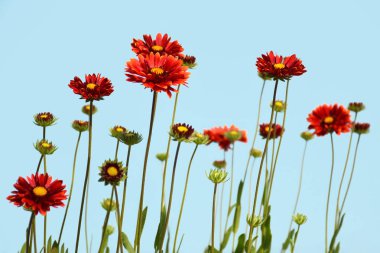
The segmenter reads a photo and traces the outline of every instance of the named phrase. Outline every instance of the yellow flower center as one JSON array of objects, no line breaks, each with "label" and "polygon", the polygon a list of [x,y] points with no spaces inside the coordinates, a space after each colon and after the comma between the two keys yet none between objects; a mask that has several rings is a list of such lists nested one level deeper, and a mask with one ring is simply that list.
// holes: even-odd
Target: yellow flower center
[{"label": "yellow flower center", "polygon": [[283,103],[279,101],[276,101],[275,104],[276,107],[281,108],[283,107]]},{"label": "yellow flower center", "polygon": [[97,85],[93,83],[88,83],[86,87],[91,90],[93,90]]},{"label": "yellow flower center", "polygon": [[85,108],[86,110],[90,110],[90,106],[88,104]]},{"label": "yellow flower center", "polygon": [[117,176],[118,174],[118,169],[112,166],[108,168],[107,171],[108,175],[111,176]]},{"label": "yellow flower center", "polygon": [[195,137],[202,138],[203,136],[203,134],[199,133],[195,135],[197,136]]},{"label": "yellow flower center", "polygon": [[277,63],[273,65],[275,69],[281,69],[285,68],[285,65],[282,63]]},{"label": "yellow flower center", "polygon": [[269,126],[267,126],[266,128],[265,126],[265,131],[268,132],[269,132]]},{"label": "yellow flower center", "polygon": [[159,52],[163,50],[163,47],[158,45],[154,45],[153,47],[152,45],[152,50],[156,52]]},{"label": "yellow flower center", "polygon": [[234,131],[230,131],[230,135],[234,137],[238,135],[239,133],[237,131],[233,130]]},{"label": "yellow flower center", "polygon": [[116,130],[118,132],[124,132],[124,129],[120,127],[117,127]]},{"label": "yellow flower center", "polygon": [[329,116],[325,118],[324,121],[326,124],[329,124],[333,122],[334,120],[334,118],[330,116]]},{"label": "yellow flower center", "polygon": [[41,147],[48,148],[52,146],[48,143],[46,142],[45,142],[44,141],[41,145],[43,146]]},{"label": "yellow flower center", "polygon": [[178,126],[177,129],[179,132],[186,133],[188,130],[188,128],[184,126]]},{"label": "yellow flower center", "polygon": [[78,123],[81,124],[85,124],[85,121],[79,120]]},{"label": "yellow flower center", "polygon": [[47,193],[47,192],[46,188],[41,186],[38,186],[34,188],[33,191],[33,192],[36,196],[41,197],[45,196]]},{"label": "yellow flower center", "polygon": [[153,73],[157,75],[160,75],[164,73],[164,70],[162,68],[158,67],[155,67],[150,70],[152,74]]},{"label": "yellow flower center", "polygon": [[45,119],[49,117],[47,116],[49,115],[43,114],[39,117],[42,119]]}]

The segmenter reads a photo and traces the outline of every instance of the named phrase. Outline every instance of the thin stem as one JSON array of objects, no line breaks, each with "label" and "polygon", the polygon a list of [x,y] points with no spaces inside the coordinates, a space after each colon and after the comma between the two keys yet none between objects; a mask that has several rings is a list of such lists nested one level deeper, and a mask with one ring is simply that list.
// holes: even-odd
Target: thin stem
[{"label": "thin stem", "polygon": [[26,253],[30,253],[31,252],[30,245],[29,241],[31,240],[30,237],[32,224],[34,219],[35,219],[35,215],[33,211],[31,214],[26,232]]},{"label": "thin stem", "polygon": [[[346,172],[349,159],[350,155],[352,141],[353,133],[354,133],[352,129],[351,130],[350,137],[348,147],[345,163],[342,175],[340,182],[339,187],[337,198],[336,208],[335,223],[335,229],[337,229],[339,221],[339,213],[340,213],[339,209],[341,192]],[[355,113],[353,124],[355,124],[357,117],[357,113]]]},{"label": "thin stem", "polygon": [[42,163],[42,161],[44,157],[44,155],[41,155],[39,160],[37,168],[35,174],[39,173],[40,168]]},{"label": "thin stem", "polygon": [[153,95],[152,107],[151,112],[150,124],[148,137],[145,154],[143,170],[141,189],[140,196],[138,214],[136,229],[135,236],[134,249],[136,250],[137,248],[137,253],[141,252],[140,251],[140,239],[142,231],[142,225],[141,223],[143,207],[144,194],[145,186],[145,182],[147,166],[149,154],[151,139],[156,108],[157,100],[157,92],[154,92]]},{"label": "thin stem", "polygon": [[113,186],[115,194],[116,204],[117,221],[118,229],[118,240],[116,253],[118,253],[120,248],[121,253],[123,253],[123,247],[121,237],[122,230],[121,223],[121,218],[119,204],[119,200],[117,191],[117,187],[115,186]]},{"label": "thin stem", "polygon": [[176,245],[179,229],[183,211],[185,201],[186,197],[187,190],[190,173],[192,162],[193,160],[198,147],[198,145],[196,145],[192,154],[188,167],[187,172],[184,189],[182,198],[180,210],[178,219],[176,229],[174,240],[173,249],[173,253],[177,252],[176,251]]},{"label": "thin stem", "polygon": [[[88,200],[90,184],[90,180],[89,179],[87,186],[86,191],[85,206],[84,216],[84,221],[85,239],[86,251],[87,253],[89,252],[89,248],[88,231]],[[91,170],[89,173],[89,177],[90,179]]]},{"label": "thin stem", "polygon": [[[170,149],[171,143],[171,137],[169,134],[167,145],[166,154],[166,158],[164,162],[163,175],[162,191],[161,196],[161,207],[160,212],[162,211],[165,205],[165,193],[166,175],[167,167]],[[180,85],[178,88],[178,91],[175,96],[175,100],[172,115],[171,126],[174,124],[176,113],[178,101]]]},{"label": "thin stem", "polygon": [[332,159],[330,177],[328,190],[327,199],[326,209],[325,226],[325,252],[328,253],[328,223],[329,205],[330,197],[332,181],[334,168],[334,145],[332,133],[330,133],[331,146],[332,154]]},{"label": "thin stem", "polygon": [[341,208],[340,209],[340,214],[342,211],[348,194],[351,184],[354,173],[355,166],[357,157],[358,150],[361,134],[359,134],[356,145],[354,157],[353,163],[351,171],[349,180],[346,191],[345,192]]},{"label": "thin stem", "polygon": [[[44,253],[48,252],[47,251],[47,233],[47,213],[44,217],[44,232],[43,241],[44,245],[43,249]],[[44,172],[46,175],[47,171],[47,166],[46,155],[43,156],[44,168]],[[43,130],[43,140],[47,139],[46,138],[46,128],[44,125]]]},{"label": "thin stem", "polygon": [[162,249],[166,233],[167,227],[168,227],[171,209],[172,203],[172,198],[174,190],[174,185],[176,169],[179,152],[181,144],[181,142],[178,142],[174,160],[173,168],[172,173],[171,183],[169,197],[168,208],[163,231],[163,237],[160,243],[159,248],[159,252],[162,252]]},{"label": "thin stem", "polygon": [[[253,205],[252,212],[252,216],[253,214],[254,216],[256,207],[260,180],[264,161],[268,146],[269,140],[269,135],[272,130],[272,124],[274,116],[274,107],[272,107],[270,120],[269,124],[269,128],[268,135],[266,139],[265,145],[262,158],[260,164],[260,166],[257,179],[255,192]],[[250,230],[248,240],[248,253],[252,252],[251,251],[252,241],[253,228],[253,224],[250,225]],[[275,104],[277,91],[278,85],[278,80],[276,80],[274,90],[272,102],[273,106]]]},{"label": "thin stem", "polygon": [[126,161],[126,169],[127,167],[126,175],[126,179],[124,181],[123,191],[123,195],[121,211],[121,219],[120,224],[121,222],[121,228],[123,225],[124,216],[125,208],[126,199],[127,181],[128,179],[129,163],[131,151],[131,147],[133,147],[129,145],[128,147],[128,151]]},{"label": "thin stem", "polygon": [[214,186],[213,198],[212,215],[212,242],[211,253],[214,253],[214,249],[215,241],[214,237],[215,235],[215,224],[216,208],[216,197],[217,187],[217,183],[215,183]]},{"label": "thin stem", "polygon": [[33,226],[32,224],[33,228],[32,226],[33,236],[33,241],[34,249],[34,253],[37,253],[37,241],[36,236],[37,238],[36,233],[36,226],[35,219],[33,219]]},{"label": "thin stem", "polygon": [[223,215],[223,202],[224,192],[225,184],[223,181],[222,186],[222,188],[220,192],[219,202],[221,203],[219,205],[220,211],[219,224],[220,244],[222,244],[223,238],[224,237],[222,227],[223,221],[222,223]]},{"label": "thin stem", "polygon": [[43,238],[44,242],[44,253],[48,252],[47,251],[47,242],[46,244],[47,240],[47,215],[45,215],[44,218],[44,234]]},{"label": "thin stem", "polygon": [[117,141],[115,153],[115,160],[114,158],[115,162],[118,158],[118,153],[120,140],[118,138]]},{"label": "thin stem", "polygon": [[88,132],[89,130],[88,149],[88,155],[87,162],[86,171],[83,188],[81,204],[79,216],[78,226],[77,231],[76,244],[75,249],[75,253],[78,253],[80,237],[81,227],[82,218],[84,206],[85,199],[86,195],[88,198],[88,194],[86,194],[86,192],[88,181],[90,169],[91,160],[92,140],[92,119],[93,109],[92,111],[93,106],[93,102],[91,99],[90,103],[89,122],[89,127]]},{"label": "thin stem", "polygon": [[294,237],[294,242],[292,246],[291,244],[291,253],[294,253],[295,248],[299,232],[300,228],[300,225],[298,225],[297,230]]},{"label": "thin stem", "polygon": [[75,175],[76,166],[77,154],[81,137],[82,132],[79,132],[75,150],[74,154],[74,158],[72,171],[71,184],[69,192],[69,195],[66,207],[64,216],[61,227],[58,241],[58,245],[60,245],[60,244],[62,237],[64,227],[68,212],[70,206],[73,189],[74,185]]},{"label": "thin stem", "polygon": [[[228,206],[228,211],[231,208],[232,200],[233,187],[234,175],[234,153],[235,145],[233,142],[232,147],[231,158],[231,162],[230,185],[229,199]],[[228,227],[229,216],[229,212],[227,212],[227,216],[226,219],[224,232],[226,232]]]},{"label": "thin stem", "polygon": [[[304,167],[304,163],[307,149],[308,141],[305,141],[305,143],[302,158],[301,162],[301,166],[299,178],[298,187],[295,204],[293,209],[292,216],[290,217],[293,217],[295,215],[297,208],[299,200],[301,190],[302,186],[303,173]],[[293,219],[291,218],[288,231],[288,235],[291,230],[291,226],[292,226]]]},{"label": "thin stem", "polygon": [[[249,179],[248,197],[248,209],[247,211],[248,215],[251,207],[251,203],[252,187],[252,181],[253,171],[256,159],[255,157],[251,165]],[[246,234],[248,233],[248,223],[246,223],[245,235]]]},{"label": "thin stem", "polygon": [[114,188],[112,187],[111,195],[110,200],[110,204],[106,214],[102,229],[101,241],[100,244],[99,248],[98,253],[103,253],[101,250],[103,243],[105,239],[105,235],[107,226],[108,224],[110,213],[112,208],[112,204],[114,193]]}]

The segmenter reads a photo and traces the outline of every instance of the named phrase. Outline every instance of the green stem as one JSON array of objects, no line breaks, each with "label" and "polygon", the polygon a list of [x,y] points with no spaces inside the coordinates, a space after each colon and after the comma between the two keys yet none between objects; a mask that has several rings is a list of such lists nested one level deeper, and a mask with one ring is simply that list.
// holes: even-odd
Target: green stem
[{"label": "green stem", "polygon": [[120,224],[121,222],[121,228],[123,225],[124,215],[125,209],[126,199],[127,181],[128,179],[129,163],[131,151],[131,147],[133,147],[129,145],[128,147],[128,151],[127,155],[126,164],[127,171],[126,172],[126,179],[124,180],[123,193],[122,205],[121,214],[121,219]]},{"label": "green stem", "polygon": [[[46,245],[47,239],[47,213],[44,217],[44,235],[43,239],[44,245],[43,249],[44,253],[48,252],[47,251],[46,246],[47,248],[47,243]],[[46,155],[43,156],[44,168],[44,172],[46,175],[47,171],[47,166]],[[43,130],[43,140],[47,139],[46,138],[46,128],[44,125]]]},{"label": "green stem", "polygon": [[164,226],[162,240],[160,241],[159,250],[160,253],[162,252],[163,245],[165,238],[166,233],[169,222],[170,215],[172,203],[172,199],[174,190],[174,185],[176,169],[177,162],[180,148],[181,144],[181,142],[178,142],[174,160],[173,168],[172,173],[171,184],[170,189],[168,206],[166,219],[165,220],[165,224]]},{"label": "green stem", "polygon": [[71,184],[69,192],[69,195],[66,207],[64,216],[61,227],[59,235],[58,244],[59,246],[61,241],[64,227],[68,212],[70,206],[73,189],[74,186],[75,174],[76,165],[77,155],[78,150],[82,132],[79,132],[79,133],[78,137],[74,154],[74,158],[72,171]]},{"label": "green stem", "polygon": [[173,249],[173,253],[177,252],[176,251],[176,244],[178,236],[179,229],[183,211],[185,201],[186,197],[187,190],[190,173],[192,162],[198,147],[198,145],[196,145],[192,154],[188,167],[185,183],[184,190],[182,198],[180,210],[178,219],[177,224],[174,240]]},{"label": "green stem", "polygon": [[78,253],[80,237],[81,227],[82,218],[84,207],[85,197],[87,196],[88,199],[88,194],[86,194],[86,192],[88,181],[90,170],[91,160],[92,140],[92,116],[93,112],[92,110],[93,106],[93,102],[91,99],[90,103],[89,122],[89,127],[88,131],[89,131],[88,152],[86,171],[83,188],[82,195],[81,205],[80,209],[78,225],[77,231],[76,244],[75,249],[75,253]]},{"label": "green stem", "polygon": [[340,209],[340,215],[342,211],[350,188],[354,172],[357,156],[358,150],[361,134],[359,134],[356,145],[354,157],[353,163],[351,171],[349,180],[346,191],[345,192],[341,208]]},{"label": "green stem", "polygon": [[[88,231],[88,200],[90,184],[90,180],[89,180],[87,185],[86,192],[85,205],[84,218],[84,222],[85,238],[86,252],[89,253],[89,248]],[[89,179],[90,177],[91,170],[89,173]]]},{"label": "green stem", "polygon": [[150,124],[148,137],[145,154],[143,170],[141,189],[140,196],[138,212],[138,213],[135,236],[134,249],[136,250],[137,248],[137,253],[141,252],[140,251],[140,240],[142,231],[142,225],[140,222],[142,218],[143,204],[144,197],[145,183],[146,173],[149,154],[151,140],[153,127],[156,108],[157,100],[157,92],[154,92],[153,95],[152,107],[151,112]]},{"label": "green stem", "polygon": [[214,249],[215,241],[214,237],[215,235],[215,227],[216,205],[216,197],[217,187],[217,183],[215,183],[214,186],[213,198],[212,215],[212,242],[211,253],[214,253]]},{"label": "green stem", "polygon": [[122,231],[121,222],[121,218],[119,204],[119,200],[116,186],[113,186],[115,194],[116,204],[117,219],[118,231],[118,240],[116,253],[118,253],[120,248],[121,253],[123,253],[123,247],[121,237]]},{"label": "green stem", "polygon": [[334,145],[332,133],[330,133],[331,146],[332,154],[332,160],[330,176],[328,191],[327,198],[326,210],[325,225],[325,252],[328,253],[328,223],[329,205],[330,197],[332,181],[334,168]]},{"label": "green stem", "polygon": [[[251,207],[252,184],[252,181],[253,171],[256,159],[255,157],[251,165],[249,179],[248,197],[248,208],[247,213],[248,215]],[[246,223],[245,235],[246,234],[248,233],[248,223]]]},{"label": "green stem", "polygon": [[107,211],[103,225],[102,231],[101,240],[99,248],[98,253],[103,253],[101,251],[104,241],[106,237],[106,229],[108,224],[110,213],[112,208],[112,204],[114,193],[114,188],[112,188],[110,200],[110,205]]},{"label": "green stem", "polygon": [[115,160],[114,158],[115,162],[118,158],[118,153],[120,140],[118,138],[117,141],[115,153]]},{"label": "green stem", "polygon": [[[345,163],[342,175],[340,182],[339,187],[337,198],[336,208],[335,223],[335,228],[336,230],[339,225],[339,213],[340,213],[339,209],[341,192],[346,172],[349,159],[350,155],[353,134],[353,130],[351,129],[350,137],[348,147]],[[355,124],[357,117],[357,113],[355,113],[353,124]]]},{"label": "green stem", "polygon": [[[162,182],[161,204],[160,212],[162,211],[165,205],[165,192],[166,178],[166,174],[168,161],[171,143],[171,137],[169,134],[167,145],[166,154],[166,158],[164,162],[163,177]],[[178,100],[180,85],[178,88],[178,91],[175,96],[175,100],[172,114],[171,127],[174,123],[176,114]]]},{"label": "green stem", "polygon": [[29,222],[26,232],[26,253],[31,253],[31,249],[30,245],[31,246],[30,242],[31,240],[30,238],[32,225],[33,223],[34,218],[35,220],[35,215],[33,211],[31,214],[30,220],[29,218]]},{"label": "green stem", "polygon": [[[235,145],[233,142],[232,147],[231,158],[231,162],[230,185],[229,199],[228,204],[228,210],[230,210],[232,202],[233,185],[234,177],[234,149]],[[228,229],[229,213],[228,211],[227,214],[225,225],[224,233],[226,233],[227,229]]]},{"label": "green stem", "polygon": [[295,244],[291,245],[291,253],[294,253],[295,248],[299,232],[300,228],[300,225],[298,225],[297,230],[294,237],[294,243]]},{"label": "green stem", "polygon": [[37,238],[36,233],[36,228],[35,219],[33,219],[33,226],[32,224],[33,228],[32,226],[33,236],[34,252],[35,253],[37,253],[37,241],[36,236]]},{"label": "green stem", "polygon": [[[272,107],[270,120],[269,124],[269,128],[268,135],[266,139],[265,145],[262,158],[260,164],[257,180],[254,198],[253,206],[252,210],[252,214],[254,217],[256,207],[260,180],[265,156],[267,152],[269,140],[269,135],[272,129],[271,129],[274,116],[274,107]],[[253,228],[253,224],[251,224],[250,227],[249,235],[248,240],[248,253],[251,253],[252,242]],[[274,90],[272,103],[274,106],[276,99],[276,97],[278,85],[278,80],[276,80]]]}]

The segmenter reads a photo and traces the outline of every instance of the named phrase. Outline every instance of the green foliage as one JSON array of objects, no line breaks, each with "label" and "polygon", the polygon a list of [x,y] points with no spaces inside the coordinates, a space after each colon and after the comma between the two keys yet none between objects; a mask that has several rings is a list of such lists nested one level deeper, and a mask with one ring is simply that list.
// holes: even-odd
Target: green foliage
[{"label": "green foliage", "polygon": [[131,244],[127,235],[125,234],[127,233],[122,232],[122,243],[124,247],[127,251],[129,253],[135,253],[135,252],[132,245]]},{"label": "green foliage", "polygon": [[220,250],[222,251],[227,245],[232,231],[233,230],[233,226],[230,226],[226,231],[224,234],[222,242],[220,246]]},{"label": "green foliage", "polygon": [[343,224],[344,220],[345,214],[343,214],[342,217],[339,218],[339,222],[337,228],[335,230],[330,243],[329,249],[329,253],[339,253],[340,249],[340,243],[337,244],[337,246],[335,246],[336,240],[339,233]]},{"label": "green foliage", "polygon": [[288,235],[285,241],[282,245],[282,251],[285,252],[288,248],[291,242],[292,240],[293,242],[294,233],[295,235],[295,231],[293,228],[288,234]]},{"label": "green foliage", "polygon": [[162,241],[164,237],[164,232],[163,232],[165,224],[166,218],[166,210],[165,205],[161,210],[160,221],[157,230],[155,238],[154,246],[156,251],[159,251],[159,248]]}]

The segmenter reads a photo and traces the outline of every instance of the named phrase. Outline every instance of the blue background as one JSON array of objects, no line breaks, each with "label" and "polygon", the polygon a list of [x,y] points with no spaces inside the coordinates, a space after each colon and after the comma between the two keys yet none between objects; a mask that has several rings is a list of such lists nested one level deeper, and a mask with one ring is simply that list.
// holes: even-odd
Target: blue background
[{"label": "blue background", "polygon": [[[94,134],[89,213],[89,230],[93,240],[93,251],[97,250],[105,212],[98,203],[110,194],[110,189],[97,182],[97,166],[114,155],[115,139],[109,137],[108,129],[117,123],[138,131],[147,137],[152,94],[138,84],[126,83],[124,73],[124,63],[134,55],[130,49],[131,38],[141,38],[143,34],[167,33],[182,44],[188,54],[195,55],[199,64],[190,77],[188,88],[183,88],[179,100],[177,122],[188,122],[198,130],[231,123],[247,131],[251,143],[257,112],[257,101],[262,81],[256,75],[255,60],[260,54],[272,50],[283,55],[295,53],[303,60],[308,72],[302,76],[293,78],[290,85],[287,125],[273,190],[272,207],[273,252],[278,252],[286,234],[295,196],[303,143],[298,134],[308,126],[305,119],[309,112],[319,104],[335,102],[346,105],[352,101],[363,101],[368,109],[359,115],[359,120],[371,122],[371,134],[362,138],[356,173],[346,207],[347,215],[340,238],[343,253],[376,252],[380,222],[378,150],[379,130],[378,74],[379,64],[379,4],[375,1],[213,1],[20,1],[0,0],[0,9],[1,138],[0,239],[0,252],[16,252],[22,244],[29,215],[5,200],[18,176],[29,176],[35,169],[39,156],[32,145],[41,135],[41,129],[32,123],[34,113],[51,110],[60,120],[47,130],[47,137],[59,146],[58,152],[48,158],[48,171],[56,178],[60,178],[69,184],[73,152],[77,134],[69,127],[73,119],[86,119],[80,110],[84,102],[66,86],[75,75],[82,77],[87,73],[101,73],[111,79],[115,87],[115,93],[95,105],[100,109],[94,119]],[[297,252],[322,253],[324,246],[324,214],[330,162],[329,138],[317,138],[310,143],[305,166],[304,186],[298,210],[308,215],[309,220],[302,228],[297,247]],[[216,145],[200,148],[194,162],[181,231],[185,235],[181,252],[202,252],[210,237],[212,185],[205,176],[213,160],[222,158],[222,153]],[[158,222],[161,179],[161,165],[153,156],[165,149],[174,99],[170,99],[163,93],[159,97],[147,178],[145,204],[149,205],[148,217],[143,237],[143,252],[152,252],[153,240]],[[133,148],[129,174],[129,187],[124,230],[133,237],[138,202],[145,141]],[[73,201],[63,239],[72,252],[75,244],[76,227],[80,198],[86,158],[86,144],[84,140],[80,147]],[[184,144],[180,156],[170,231],[174,231],[186,168],[193,146]],[[236,145],[236,178],[242,177],[250,144]],[[336,171],[341,173],[349,135],[336,137]],[[49,212],[49,233],[57,238],[64,207]],[[265,92],[263,121],[269,121],[269,103],[273,85],[269,83]],[[334,175],[333,193],[337,191],[338,174]],[[281,85],[279,96],[283,98],[285,85]],[[119,157],[124,157],[127,149],[123,146]],[[84,252],[84,239],[79,252]],[[116,232],[110,240],[115,244]],[[41,216],[37,226],[42,227]],[[42,229],[37,233],[41,240]],[[260,139],[258,147],[264,146]]]}]

